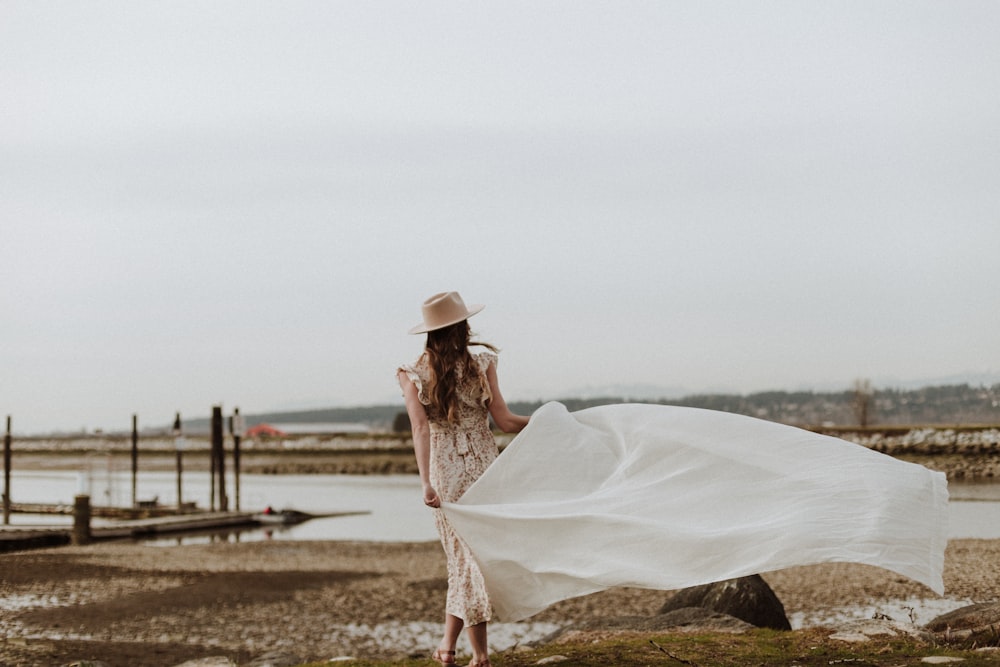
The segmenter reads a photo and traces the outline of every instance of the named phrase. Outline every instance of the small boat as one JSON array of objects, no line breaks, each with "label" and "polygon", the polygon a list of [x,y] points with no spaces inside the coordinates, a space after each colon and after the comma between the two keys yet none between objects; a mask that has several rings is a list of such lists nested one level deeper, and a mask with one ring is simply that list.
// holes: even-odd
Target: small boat
[{"label": "small boat", "polygon": [[314,515],[291,509],[284,509],[277,512],[268,506],[263,512],[254,515],[253,517],[259,524],[278,525],[291,525],[304,522],[314,517]]}]

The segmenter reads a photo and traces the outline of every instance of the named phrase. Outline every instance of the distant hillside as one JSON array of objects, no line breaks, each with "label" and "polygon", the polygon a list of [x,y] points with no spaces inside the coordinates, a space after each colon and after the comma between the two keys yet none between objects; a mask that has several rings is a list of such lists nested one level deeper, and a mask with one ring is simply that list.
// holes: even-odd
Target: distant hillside
[{"label": "distant hillside", "polygon": [[[869,412],[869,425],[953,424],[1000,424],[1000,384],[979,387],[962,384],[909,389],[876,389]],[[800,426],[852,426],[858,423],[854,408],[854,391],[828,392],[797,392],[771,391],[744,395],[732,394],[694,395],[672,400],[645,400],[639,402],[696,407],[737,413]],[[389,430],[398,414],[404,411],[402,404],[252,414],[245,415],[247,427],[262,423],[306,423],[333,422],[366,423],[374,429]],[[557,399],[572,411],[600,405],[627,402],[620,397]],[[185,431],[192,434],[209,431],[209,419],[202,418],[184,422]],[[514,412],[529,414],[540,406],[541,402],[521,402],[509,403]]]},{"label": "distant hillside", "polygon": [[[956,424],[1000,424],[1000,383],[989,387],[973,387],[969,385],[952,385],[909,390],[875,390],[868,420],[871,425]],[[854,391],[830,392],[797,392],[771,391],[745,395],[731,394],[692,395],[679,399],[641,402],[702,408],[735,413],[801,426],[851,426],[858,424]],[[620,403],[622,399],[608,398],[562,400],[571,411],[598,405]],[[513,409],[527,412],[537,407],[539,403],[511,403]]]}]

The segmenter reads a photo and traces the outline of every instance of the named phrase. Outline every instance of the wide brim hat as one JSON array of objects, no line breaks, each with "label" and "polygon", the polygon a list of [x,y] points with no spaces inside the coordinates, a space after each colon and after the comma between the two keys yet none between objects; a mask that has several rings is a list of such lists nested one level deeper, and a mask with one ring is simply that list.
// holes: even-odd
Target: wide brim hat
[{"label": "wide brim hat", "polygon": [[485,308],[485,304],[473,304],[467,307],[459,293],[453,291],[436,294],[425,300],[422,306],[423,322],[409,329],[410,334],[426,333],[452,325],[467,319]]}]

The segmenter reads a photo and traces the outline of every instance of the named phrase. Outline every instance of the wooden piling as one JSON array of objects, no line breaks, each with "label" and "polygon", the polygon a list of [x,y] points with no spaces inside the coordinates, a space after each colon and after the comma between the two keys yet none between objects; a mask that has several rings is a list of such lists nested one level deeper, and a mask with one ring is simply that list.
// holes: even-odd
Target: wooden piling
[{"label": "wooden piling", "polygon": [[12,443],[11,430],[11,416],[8,415],[6,421],[6,430],[4,438],[3,451],[4,473],[4,482],[2,498],[4,522],[5,525],[9,525],[11,509],[10,486],[11,462],[11,447]]},{"label": "wooden piling", "polygon": [[210,502],[209,504],[211,512],[217,510],[216,499],[216,481],[217,463],[214,448],[210,443],[209,457],[210,467],[210,476],[209,480],[210,484],[209,494]]},{"label": "wooden piling", "polygon": [[234,445],[233,454],[234,470],[235,511],[240,512],[240,473],[241,475],[240,447],[243,430],[243,421],[239,413],[239,408],[234,408],[234,414],[229,420],[230,427],[230,431],[233,437]]},{"label": "wooden piling", "polygon": [[175,442],[176,464],[176,492],[178,512],[181,512],[183,507],[182,492],[183,451],[185,445],[183,437],[180,413],[177,411],[173,428],[173,433]]},{"label": "wooden piling", "polygon": [[224,439],[222,410],[221,406],[214,406],[212,415],[211,424],[212,441],[211,445],[215,471],[218,477],[216,485],[218,489],[219,511],[228,511],[228,499],[226,494],[225,479]]},{"label": "wooden piling", "polygon": [[137,485],[138,469],[138,434],[137,415],[133,413],[132,420],[132,445],[131,454],[132,476],[132,508],[138,507]]},{"label": "wooden piling", "polygon": [[74,520],[71,541],[73,545],[85,545],[90,543],[91,539],[91,531],[90,522],[91,516],[90,495],[75,495],[74,502],[73,516]]}]

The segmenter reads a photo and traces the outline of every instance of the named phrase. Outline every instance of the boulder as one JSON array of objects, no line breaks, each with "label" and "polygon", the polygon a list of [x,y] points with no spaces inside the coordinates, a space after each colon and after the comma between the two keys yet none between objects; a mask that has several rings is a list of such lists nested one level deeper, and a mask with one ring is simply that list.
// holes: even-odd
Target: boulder
[{"label": "boulder", "polygon": [[924,626],[928,630],[935,633],[946,633],[959,636],[969,635],[997,628],[1000,624],[1000,602],[989,602],[969,605],[937,617]]},{"label": "boulder", "polygon": [[679,590],[658,612],[663,614],[687,607],[700,607],[732,616],[754,626],[783,630],[792,630],[783,606],[773,591],[759,574]]},{"label": "boulder", "polygon": [[274,651],[270,651],[255,658],[245,665],[245,667],[293,667],[297,665],[303,664],[304,660],[297,655],[279,650]]},{"label": "boulder", "polygon": [[671,631],[694,632],[720,632],[739,633],[749,631],[753,626],[737,618],[702,608],[686,608],[654,616],[635,616],[607,617],[584,620],[558,630],[539,641],[538,645],[576,641],[583,635],[599,635],[607,633],[630,632],[658,632]]},{"label": "boulder", "polygon": [[663,627],[688,632],[716,632],[741,633],[753,629],[752,625],[742,620],[730,615],[713,611],[702,607],[685,607],[668,612],[659,614],[656,618]]}]

